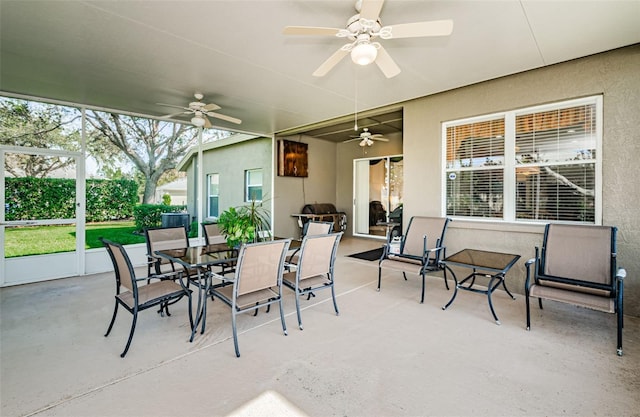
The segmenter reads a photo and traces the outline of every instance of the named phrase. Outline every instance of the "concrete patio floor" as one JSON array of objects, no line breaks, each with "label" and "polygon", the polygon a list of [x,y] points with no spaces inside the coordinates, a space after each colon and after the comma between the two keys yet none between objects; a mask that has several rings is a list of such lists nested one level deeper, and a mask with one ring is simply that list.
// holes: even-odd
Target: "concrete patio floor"
[{"label": "concrete patio floor", "polygon": [[405,281],[400,273],[384,272],[381,292],[377,293],[377,262],[358,260],[345,255],[381,245],[377,241],[345,238],[341,243],[336,268],[336,284],[340,316],[335,316],[328,291],[317,292],[317,297],[302,302],[304,331],[297,328],[293,293],[286,291],[284,305],[289,335],[282,335],[277,307],[269,313],[241,316],[238,321],[241,358],[234,357],[229,308],[217,300],[209,305],[206,331],[190,344],[186,300],[172,307],[172,317],[161,317],[150,309],[141,313],[132,346],[124,360],[119,357],[127,338],[132,316],[121,309],[110,337],[103,337],[113,309],[114,280],[112,272],[0,289],[0,415],[5,416],[294,416],[640,416],[640,318],[625,316],[624,357],[615,355],[615,316],[546,301],[544,310],[532,308],[532,331],[526,332],[524,297],[517,293],[515,302],[501,290],[494,293],[494,305],[502,325],[494,324],[485,296],[463,292],[446,312],[441,309],[453,293],[445,289],[441,276],[428,277],[425,304],[419,304],[420,280],[414,276]]}]

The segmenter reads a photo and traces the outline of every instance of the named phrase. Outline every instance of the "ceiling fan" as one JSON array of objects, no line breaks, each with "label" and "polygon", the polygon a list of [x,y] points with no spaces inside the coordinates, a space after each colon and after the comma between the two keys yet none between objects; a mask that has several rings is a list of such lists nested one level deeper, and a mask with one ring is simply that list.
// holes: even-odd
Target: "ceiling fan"
[{"label": "ceiling fan", "polygon": [[384,0],[357,0],[355,4],[357,14],[348,19],[345,29],[320,27],[288,26],[284,28],[283,35],[306,35],[335,36],[339,38],[347,38],[350,42],[340,48],[315,70],[313,75],[320,77],[325,75],[349,53],[354,62],[361,65],[368,65],[374,61],[387,78],[391,78],[402,72],[380,42],[371,42],[378,37],[383,40],[418,37],[446,36],[451,34],[453,29],[453,20],[441,20],[400,24],[383,27],[379,16]]},{"label": "ceiling fan", "polygon": [[357,136],[351,136],[355,139],[350,139],[342,142],[346,143],[360,140],[359,146],[363,147],[368,146],[372,146],[375,140],[376,141],[388,142],[390,140],[379,134],[373,134],[369,132],[368,128],[364,128],[361,134]]},{"label": "ceiling fan", "polygon": [[212,111],[221,109],[221,107],[212,103],[207,104],[202,102],[203,94],[199,93],[195,93],[194,96],[197,101],[190,102],[187,107],[161,103],[156,103],[159,105],[183,109],[183,111],[176,113],[162,116],[166,118],[170,118],[175,116],[192,114],[191,122],[194,126],[208,128],[212,127],[212,125],[207,117],[207,116],[231,122],[236,124],[240,124],[241,120],[236,118],[218,113]]}]

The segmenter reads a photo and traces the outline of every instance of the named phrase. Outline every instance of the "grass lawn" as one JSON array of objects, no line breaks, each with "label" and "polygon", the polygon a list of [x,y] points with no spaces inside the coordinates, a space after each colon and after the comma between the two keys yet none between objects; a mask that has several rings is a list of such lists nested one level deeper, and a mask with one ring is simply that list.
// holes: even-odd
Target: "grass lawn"
[{"label": "grass lawn", "polygon": [[[75,251],[75,238],[76,230],[75,226],[41,226],[9,228],[5,228],[5,258],[20,256]],[[112,222],[91,223],[86,225],[86,241],[85,248],[98,248],[104,246],[97,238],[102,237],[124,244],[144,243],[145,239],[143,235],[134,234],[135,228],[134,221],[116,221]]]}]

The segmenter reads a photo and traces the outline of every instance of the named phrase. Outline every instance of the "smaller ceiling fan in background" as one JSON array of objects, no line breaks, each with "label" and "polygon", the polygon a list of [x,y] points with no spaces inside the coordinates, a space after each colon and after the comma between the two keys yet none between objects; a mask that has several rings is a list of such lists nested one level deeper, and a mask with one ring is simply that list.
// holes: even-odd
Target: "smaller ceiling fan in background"
[{"label": "smaller ceiling fan in background", "polygon": [[385,0],[356,0],[355,7],[357,13],[348,19],[344,29],[321,27],[295,26],[288,26],[284,28],[283,35],[304,35],[333,36],[339,38],[346,38],[349,42],[341,47],[323,63],[316,70],[313,75],[319,77],[324,76],[347,55],[351,54],[353,62],[360,65],[368,65],[374,61],[387,78],[391,78],[399,74],[401,70],[385,49],[380,42],[372,42],[376,39],[387,40],[405,38],[443,36],[451,35],[453,28],[453,20],[445,20],[429,21],[382,26],[379,15]]},{"label": "smaller ceiling fan in background", "polygon": [[351,136],[355,139],[350,139],[342,142],[345,143],[356,141],[360,141],[359,146],[363,147],[368,146],[372,146],[375,140],[376,141],[388,142],[390,140],[379,134],[373,134],[369,132],[368,128],[364,128],[361,134],[357,136]]},{"label": "smaller ceiling fan in background", "polygon": [[183,111],[163,116],[165,118],[170,118],[181,115],[193,115],[190,121],[194,126],[208,128],[212,127],[212,125],[207,117],[207,116],[237,124],[241,124],[241,120],[233,117],[214,112],[212,111],[221,109],[221,107],[212,103],[207,104],[202,102],[203,94],[199,93],[195,93],[194,96],[197,101],[190,102],[187,107],[161,103],[156,103],[159,105],[182,109]]}]

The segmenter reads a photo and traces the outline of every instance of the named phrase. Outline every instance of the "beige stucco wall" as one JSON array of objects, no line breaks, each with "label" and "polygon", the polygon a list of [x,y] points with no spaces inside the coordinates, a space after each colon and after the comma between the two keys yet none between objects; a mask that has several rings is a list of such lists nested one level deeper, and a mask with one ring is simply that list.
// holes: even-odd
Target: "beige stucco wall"
[{"label": "beige stucco wall", "polygon": [[[386,143],[380,142],[364,150],[353,143],[337,144],[305,136],[285,139],[308,143],[309,173],[307,178],[273,177],[274,231],[277,236],[297,236],[299,231],[291,214],[299,212],[305,203],[334,203],[339,210],[346,212],[351,223],[353,207],[353,160],[357,158],[404,154],[404,209],[405,223],[413,215],[441,216],[443,171],[441,128],[442,122],[599,94],[603,94],[603,224],[618,226],[618,265],[626,268],[628,273],[625,283],[625,314],[640,316],[640,220],[639,214],[640,201],[640,75],[640,44],[602,54],[477,84],[395,105],[404,107],[404,134]],[[446,242],[447,254],[468,247],[521,254],[521,259],[506,276],[511,292],[522,294],[525,275],[524,262],[534,255],[534,248],[542,242],[543,225],[455,220],[451,223]],[[231,193],[242,190],[243,166],[262,158],[260,149],[234,149],[232,154],[220,154],[220,160],[231,170],[236,170],[239,183]],[[349,225],[346,235],[351,234],[353,224]],[[276,163],[274,154],[271,163],[275,170]],[[225,195],[221,180],[221,196]],[[237,154],[243,154],[240,164]],[[434,281],[431,285],[442,285]]]},{"label": "beige stucco wall", "polygon": [[[618,265],[627,268],[628,276],[625,282],[625,313],[640,317],[640,208],[640,74],[640,46],[635,46],[490,81],[404,103],[404,162],[405,182],[404,211],[405,220],[412,215],[441,215],[443,174],[441,122],[598,94],[603,94],[603,224],[618,226]],[[508,285],[511,291],[522,293],[525,276],[524,262],[534,255],[534,247],[541,244],[543,227],[498,223],[455,221],[451,223],[446,242],[448,254],[467,247],[504,251],[520,254],[522,258],[508,274]]]},{"label": "beige stucco wall", "polygon": [[287,177],[274,175],[274,212],[273,219],[274,235],[284,237],[299,237],[300,232],[295,219],[290,214],[299,213],[305,204],[318,203],[335,203],[336,197],[336,185],[337,181],[336,170],[337,165],[335,156],[337,144],[307,136],[295,136],[282,139],[308,144],[308,177]]}]

